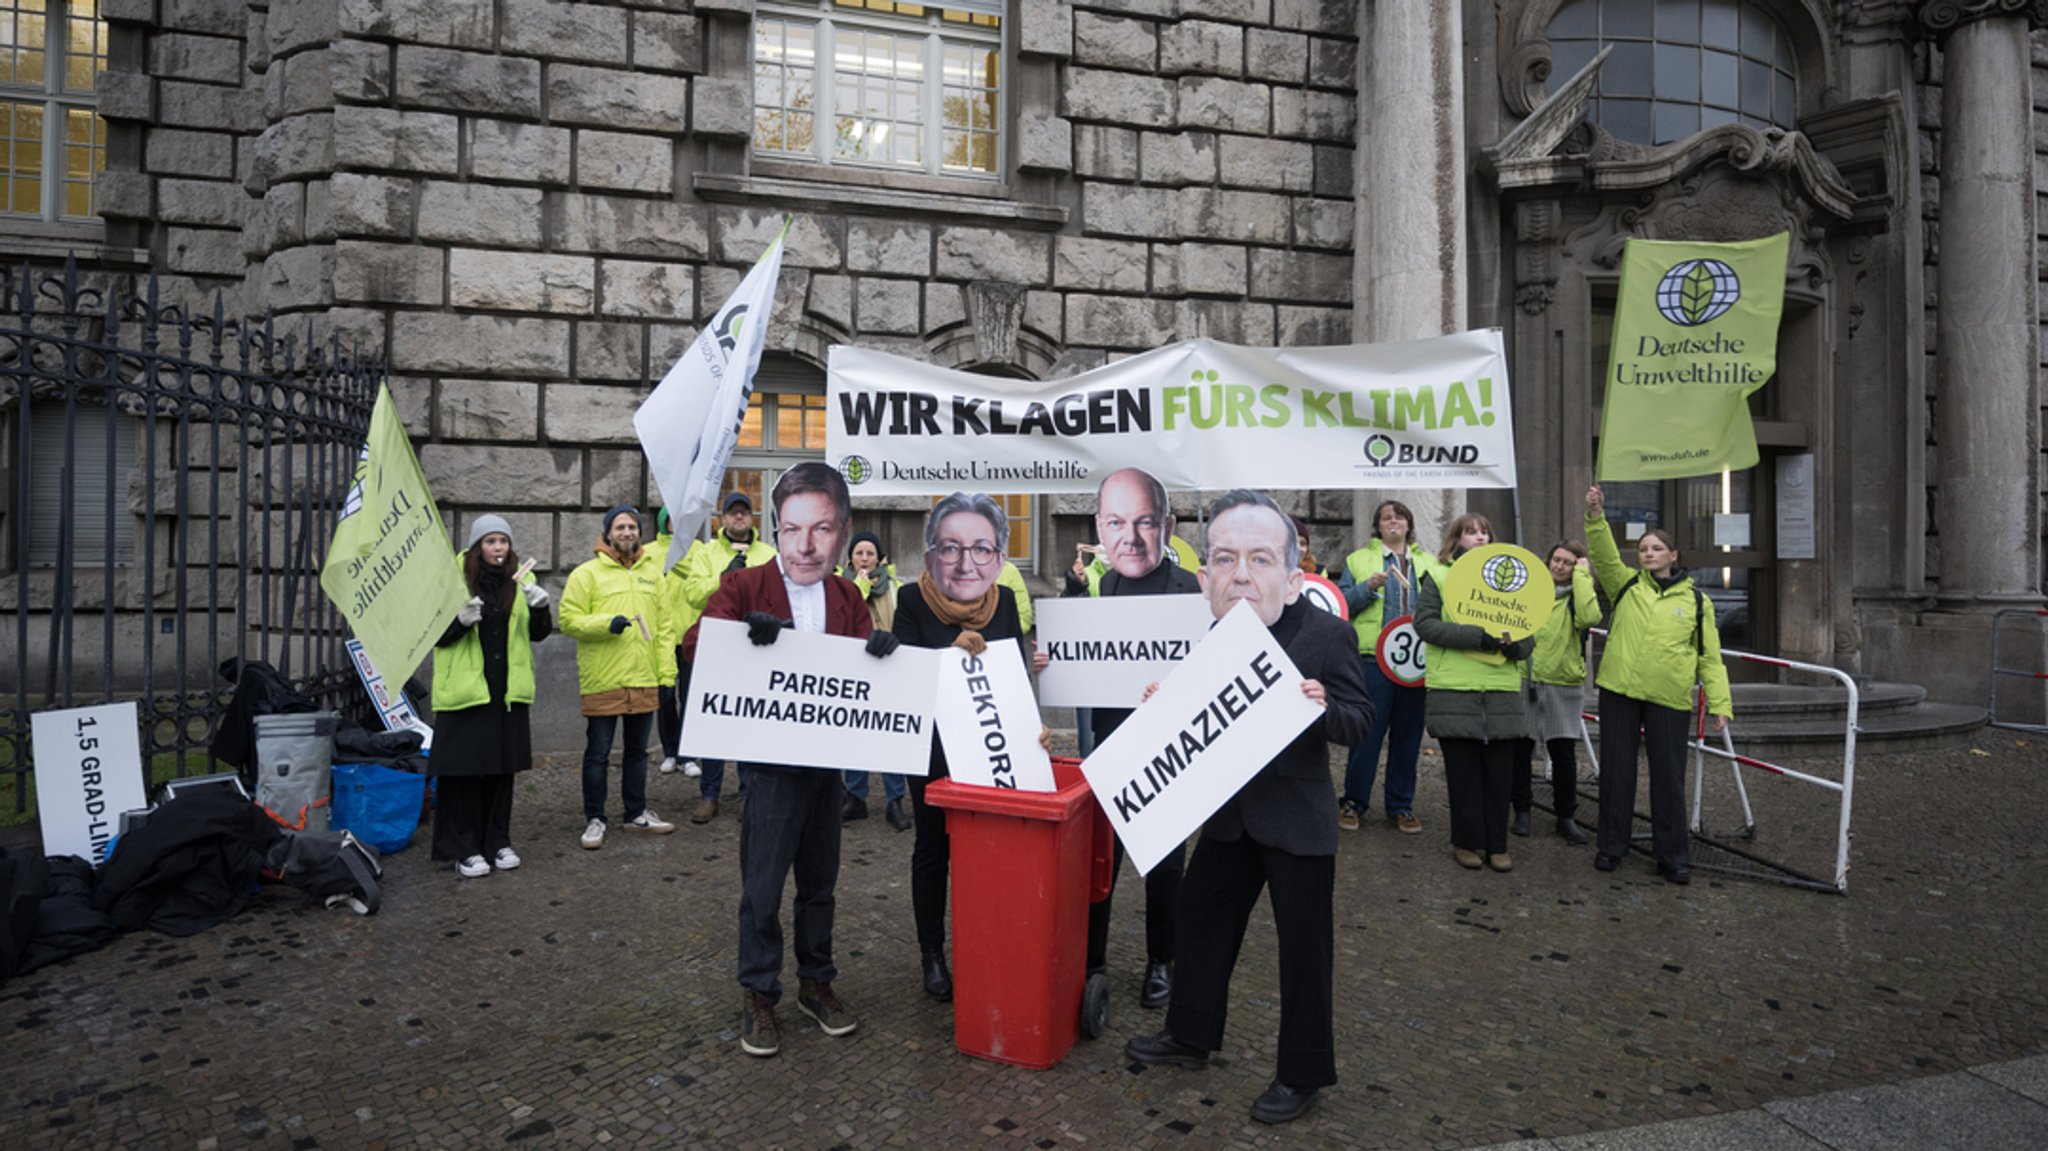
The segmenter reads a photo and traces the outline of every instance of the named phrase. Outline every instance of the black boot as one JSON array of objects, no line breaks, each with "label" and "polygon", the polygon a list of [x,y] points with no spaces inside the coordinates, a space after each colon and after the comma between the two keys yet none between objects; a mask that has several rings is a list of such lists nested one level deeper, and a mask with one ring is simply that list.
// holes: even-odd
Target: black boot
[{"label": "black boot", "polygon": [[1510,829],[1513,834],[1520,837],[1527,837],[1531,834],[1532,826],[1532,816],[1529,808],[1521,808],[1514,810]]},{"label": "black boot", "polygon": [[953,997],[953,984],[942,948],[923,951],[922,958],[924,989],[927,994],[941,1002],[950,1002]]},{"label": "black boot", "polygon": [[868,806],[865,800],[848,794],[842,802],[842,822],[849,822],[866,819],[869,814]]},{"label": "black boot", "polygon": [[1558,834],[1573,846],[1582,846],[1588,843],[1589,839],[1588,835],[1575,821],[1572,817],[1567,816],[1559,819],[1557,826]]},{"label": "black boot", "polygon": [[1152,960],[1147,966],[1142,985],[1140,1003],[1142,1008],[1156,1010],[1165,1008],[1170,1000],[1172,975],[1170,964]]}]

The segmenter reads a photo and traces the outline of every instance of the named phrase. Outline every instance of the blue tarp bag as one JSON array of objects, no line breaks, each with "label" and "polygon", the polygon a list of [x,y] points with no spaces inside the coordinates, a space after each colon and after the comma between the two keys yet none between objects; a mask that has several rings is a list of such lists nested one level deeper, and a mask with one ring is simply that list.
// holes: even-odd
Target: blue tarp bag
[{"label": "blue tarp bag", "polygon": [[420,820],[427,777],[372,764],[335,764],[332,773],[332,815],[334,830],[347,830],[385,855],[403,849],[410,843]]}]

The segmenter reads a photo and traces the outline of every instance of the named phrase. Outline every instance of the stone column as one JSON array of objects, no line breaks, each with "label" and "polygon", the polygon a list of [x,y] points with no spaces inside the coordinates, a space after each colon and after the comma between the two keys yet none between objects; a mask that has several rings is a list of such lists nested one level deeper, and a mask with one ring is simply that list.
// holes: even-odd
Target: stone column
[{"label": "stone column", "polygon": [[[1358,142],[1356,149],[1353,338],[1363,342],[1408,340],[1459,332],[1467,326],[1467,231],[1465,177],[1462,4],[1418,0],[1366,0],[1360,5]],[[1434,550],[1436,533],[1463,508],[1463,489],[1402,492],[1399,497],[1416,511],[1418,537]],[[1357,493],[1355,519],[1360,542],[1371,533],[1370,516],[1380,494],[1368,490]]]},{"label": "stone column", "polygon": [[[1938,698],[1979,700],[1991,662],[1992,613],[2000,608],[2041,603],[2036,269],[2029,27],[2043,19],[2043,4],[2029,0],[1931,0],[1918,9],[1920,23],[1942,47],[1935,410],[1939,609],[1922,614],[1918,653],[1930,692]],[[2048,640],[2024,618],[2008,617],[1997,661],[2004,666],[2035,670],[2048,666]],[[2048,709],[2048,692],[2016,678],[2001,684],[1999,719],[2038,721]]]},{"label": "stone column", "polygon": [[2040,594],[2040,519],[2038,503],[2038,421],[2036,278],[2029,22],[2038,7],[2023,0],[1935,0],[1920,9],[1921,23],[1939,39],[1943,50],[1936,362],[1937,524],[1941,602],[1947,607],[2035,599]]}]

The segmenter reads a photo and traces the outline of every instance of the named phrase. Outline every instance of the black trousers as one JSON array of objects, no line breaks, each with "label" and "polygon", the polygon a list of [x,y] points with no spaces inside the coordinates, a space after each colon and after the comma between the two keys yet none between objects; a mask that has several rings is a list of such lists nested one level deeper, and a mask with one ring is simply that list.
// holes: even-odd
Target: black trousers
[{"label": "black trousers", "polygon": [[946,941],[945,924],[950,861],[950,842],[945,810],[927,804],[926,789],[931,779],[913,776],[907,779],[912,803],[914,841],[911,854],[911,897],[914,922],[921,953],[943,949]]},{"label": "black trousers", "polygon": [[[1176,953],[1177,907],[1183,879],[1186,849],[1183,844],[1163,858],[1144,878],[1146,899],[1145,924],[1148,962],[1173,963]],[[1110,920],[1115,887],[1121,878],[1125,852],[1120,838],[1114,844],[1110,894],[1090,905],[1086,963],[1089,971],[1105,968]]]},{"label": "black trousers", "polygon": [[1263,888],[1269,895],[1276,925],[1281,1016],[1276,1075],[1281,1082],[1296,1088],[1320,1087],[1336,1083],[1333,1034],[1333,929],[1334,856],[1294,856],[1246,837],[1227,842],[1204,838],[1197,842],[1180,888],[1178,958],[1173,994],[1167,1013],[1167,1029],[1175,1039],[1209,1052],[1222,1047],[1231,977],[1243,943],[1249,916]]},{"label": "black trousers", "polygon": [[692,665],[682,659],[682,650],[679,644],[676,649],[678,678],[674,687],[658,687],[657,731],[665,758],[678,758],[682,716],[689,694]]},{"label": "black trousers", "polygon": [[1445,767],[1453,847],[1490,854],[1506,854],[1510,789],[1516,741],[1444,738],[1439,740]]},{"label": "black trousers", "polygon": [[1685,800],[1686,746],[1692,716],[1689,711],[1665,707],[1602,689],[1599,696],[1600,724],[1598,853],[1616,859],[1626,854],[1630,846],[1637,788],[1639,748],[1647,752],[1649,777],[1653,855],[1657,863],[1668,868],[1690,867],[1689,835]]},{"label": "black trousers", "polygon": [[840,867],[842,782],[840,773],[832,770],[749,765],[749,792],[740,828],[739,983],[773,1002],[780,1000],[783,951],[780,908],[785,883],[794,870],[793,941],[799,976],[827,984],[836,978],[832,947],[837,875]]},{"label": "black trousers", "polygon": [[[1553,805],[1558,820],[1576,819],[1577,799],[1576,739],[1559,738],[1547,741],[1545,747],[1552,769]],[[1530,810],[1533,805],[1533,762],[1536,740],[1518,740],[1515,756],[1511,793],[1511,806],[1518,812]]]},{"label": "black trousers", "polygon": [[431,857],[438,861],[460,861],[477,854],[491,859],[499,849],[510,846],[509,826],[516,775],[437,776]]}]

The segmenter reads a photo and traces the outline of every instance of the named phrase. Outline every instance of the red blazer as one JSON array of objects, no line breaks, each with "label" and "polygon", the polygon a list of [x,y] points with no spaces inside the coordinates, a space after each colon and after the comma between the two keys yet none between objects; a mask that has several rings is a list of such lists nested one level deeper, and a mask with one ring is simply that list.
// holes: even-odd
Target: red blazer
[{"label": "red blazer", "polygon": [[[779,558],[769,563],[723,574],[719,587],[709,600],[702,617],[739,621],[752,611],[765,612],[786,621],[794,614],[784,584]],[[874,628],[862,593],[852,581],[840,576],[828,575],[823,582],[826,604],[826,633],[865,640]],[[693,623],[682,642],[684,660],[694,664],[700,627]]]}]

